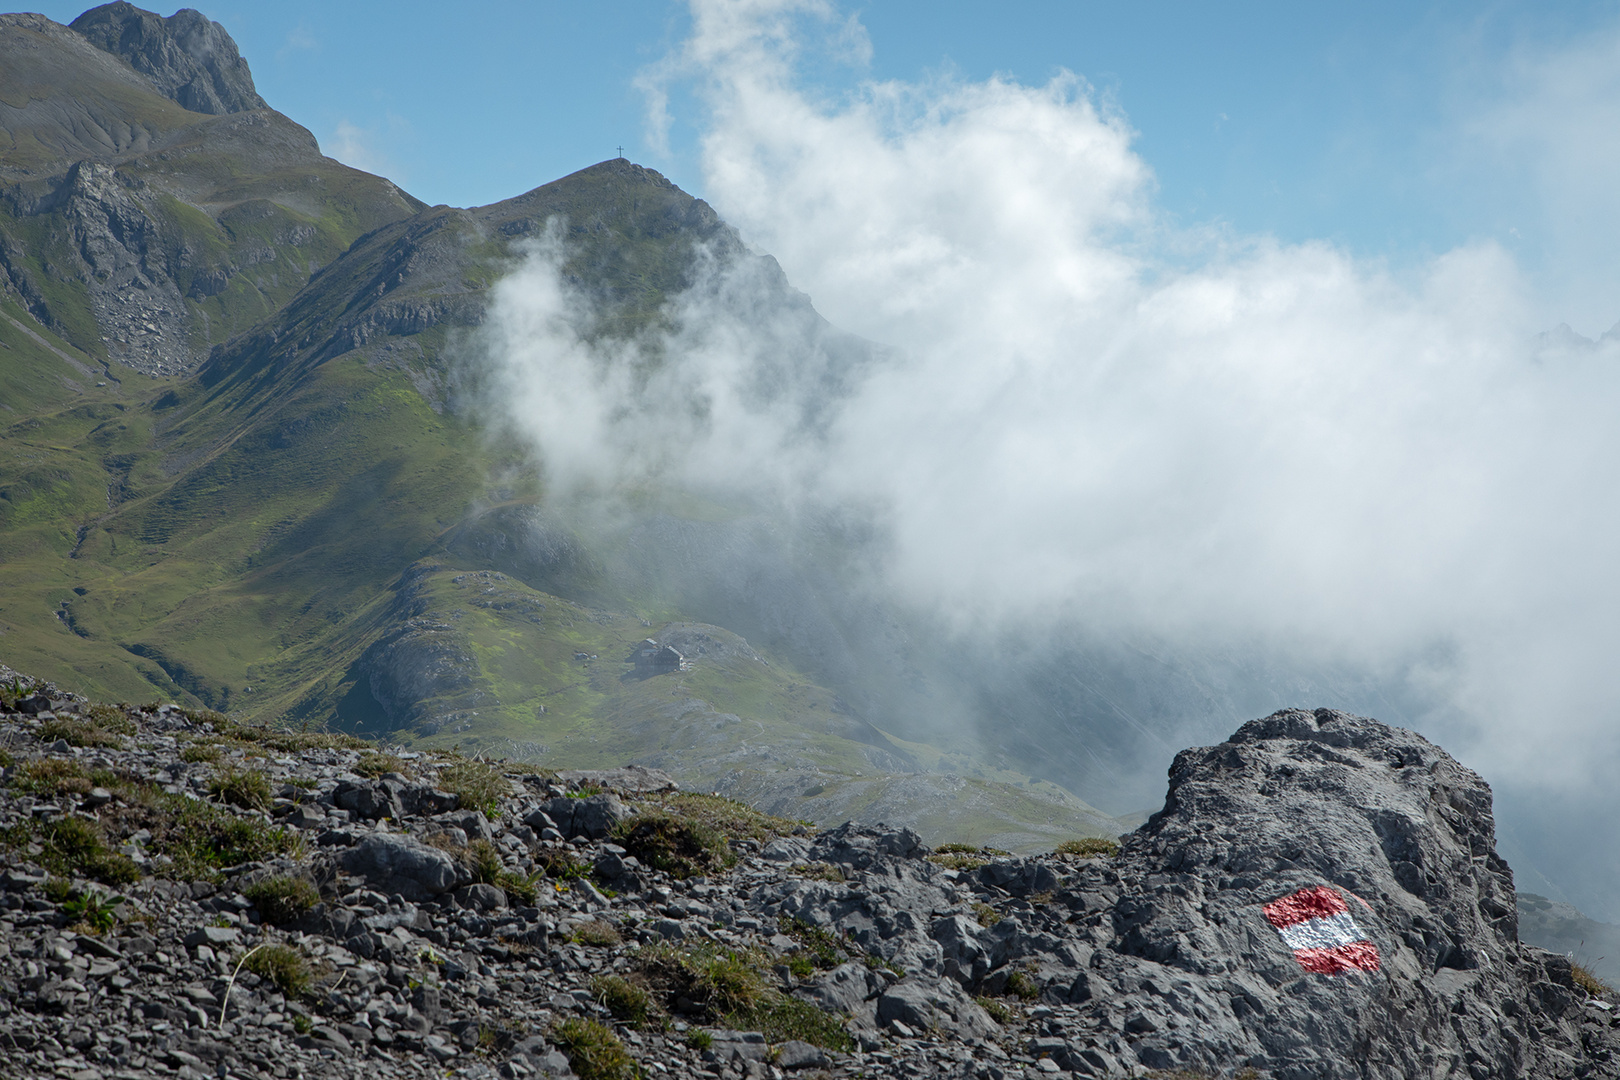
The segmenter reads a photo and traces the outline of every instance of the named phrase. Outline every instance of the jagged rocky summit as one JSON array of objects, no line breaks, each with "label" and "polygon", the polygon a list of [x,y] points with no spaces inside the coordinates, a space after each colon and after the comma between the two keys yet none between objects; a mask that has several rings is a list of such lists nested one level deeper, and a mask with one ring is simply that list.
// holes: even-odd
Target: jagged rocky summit
[{"label": "jagged rocky summit", "polygon": [[53,687],[13,687],[0,721],[6,763],[0,793],[0,1057],[5,1075],[95,1077],[671,1076],[758,1080],[767,1076],[937,1076],[995,1080],[1072,1076],[1427,1077],[1620,1077],[1615,994],[1579,979],[1569,960],[1517,942],[1511,872],[1494,854],[1489,788],[1419,735],[1329,710],[1282,712],[1244,726],[1228,742],[1177,756],[1164,809],[1113,853],[1003,857],[990,852],[930,852],[910,830],[849,824],[821,833],[711,797],[678,793],[653,771],[551,774],[419,754],[391,756],[344,737],[266,731],[174,707],[97,707]]},{"label": "jagged rocky summit", "polygon": [[190,111],[216,115],[269,107],[256,91],[250,71],[237,46],[224,27],[189,7],[165,18],[122,1],[87,10],[68,26],[96,47],[120,57],[149,78],[163,94]]}]

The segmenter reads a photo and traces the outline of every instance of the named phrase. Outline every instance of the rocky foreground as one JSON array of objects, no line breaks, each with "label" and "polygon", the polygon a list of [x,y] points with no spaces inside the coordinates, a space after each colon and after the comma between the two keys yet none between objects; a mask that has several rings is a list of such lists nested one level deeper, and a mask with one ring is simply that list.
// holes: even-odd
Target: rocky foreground
[{"label": "rocky foreground", "polygon": [[849,825],[819,833],[718,798],[678,792],[657,772],[539,773],[469,760],[387,753],[343,736],[269,731],[170,706],[99,706],[1,670],[0,765],[0,1072],[15,1077],[582,1077],[944,1076],[999,1080],[1014,1076],[1620,1077],[1620,999],[1564,958],[1518,943],[1511,872],[1494,854],[1489,787],[1419,735],[1327,710],[1282,712],[1244,726],[1227,743],[1177,757],[1165,808],[1115,852],[1093,841],[1050,856],[1015,858],[988,851],[928,851],[910,831]]}]

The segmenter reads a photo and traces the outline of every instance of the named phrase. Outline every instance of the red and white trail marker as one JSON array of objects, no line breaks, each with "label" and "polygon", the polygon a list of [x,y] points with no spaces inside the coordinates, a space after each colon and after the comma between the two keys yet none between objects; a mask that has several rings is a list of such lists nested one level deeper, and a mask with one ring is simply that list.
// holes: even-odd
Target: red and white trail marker
[{"label": "red and white trail marker", "polygon": [[1263,906],[1266,917],[1306,971],[1321,974],[1336,974],[1355,970],[1375,972],[1380,969],[1378,948],[1355,922],[1338,891],[1322,886],[1299,890]]}]

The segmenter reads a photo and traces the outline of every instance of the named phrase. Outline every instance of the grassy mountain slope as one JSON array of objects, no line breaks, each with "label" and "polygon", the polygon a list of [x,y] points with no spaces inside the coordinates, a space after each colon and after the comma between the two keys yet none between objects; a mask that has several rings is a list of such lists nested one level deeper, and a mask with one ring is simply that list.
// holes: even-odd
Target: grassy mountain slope
[{"label": "grassy mountain slope", "polygon": [[[894,738],[867,723],[813,675],[717,626],[689,622],[689,610],[747,613],[626,571],[620,539],[534,527],[546,504],[526,456],[483,428],[459,399],[468,379],[455,345],[482,319],[488,289],[554,217],[565,223],[570,275],[605,311],[599,333],[630,333],[663,316],[665,302],[690,285],[697,244],[727,260],[757,260],[791,324],[856,357],[766,259],[751,254],[706,205],[629,161],[608,161],[489,208],[423,207],[386,182],[322,158],[307,132],[267,108],[215,115],[181,110],[115,57],[76,45],[70,31],[43,20],[7,16],[0,28],[0,206],[0,647],[13,665],[111,699],[180,698],[260,721],[343,726],[404,742],[493,750],[569,768],[636,761],[667,768],[686,782],[825,821],[875,815],[922,824],[933,837],[1027,846],[1118,826],[1066,793],[1009,770],[988,770],[952,748]],[[695,660],[689,670],[638,680],[623,657],[650,634],[681,642]],[[675,492],[654,493],[661,521],[711,523],[733,512]]]}]

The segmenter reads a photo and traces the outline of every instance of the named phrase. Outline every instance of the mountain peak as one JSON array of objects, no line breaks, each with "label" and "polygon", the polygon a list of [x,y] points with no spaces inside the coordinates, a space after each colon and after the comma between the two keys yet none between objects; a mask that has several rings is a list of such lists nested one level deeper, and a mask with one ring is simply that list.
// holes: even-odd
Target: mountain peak
[{"label": "mountain peak", "polygon": [[268,104],[257,94],[249,67],[225,28],[193,9],[181,9],[167,19],[121,0],[85,11],[69,26],[101,50],[121,58],[150,79],[161,93],[190,111],[214,115],[265,108]]}]

